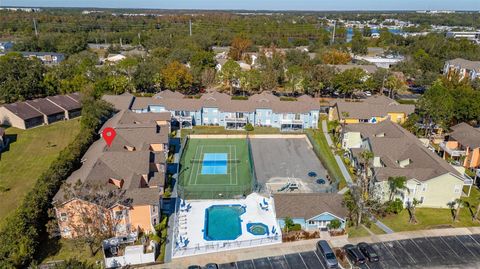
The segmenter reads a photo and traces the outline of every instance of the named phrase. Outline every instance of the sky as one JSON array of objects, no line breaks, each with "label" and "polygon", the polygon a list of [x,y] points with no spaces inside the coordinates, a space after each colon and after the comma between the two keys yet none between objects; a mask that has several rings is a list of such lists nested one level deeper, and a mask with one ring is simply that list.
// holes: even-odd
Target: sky
[{"label": "sky", "polygon": [[111,8],[147,8],[170,9],[235,9],[258,10],[366,10],[480,10],[480,0],[0,0],[0,6],[17,6],[40,7],[88,7]]}]

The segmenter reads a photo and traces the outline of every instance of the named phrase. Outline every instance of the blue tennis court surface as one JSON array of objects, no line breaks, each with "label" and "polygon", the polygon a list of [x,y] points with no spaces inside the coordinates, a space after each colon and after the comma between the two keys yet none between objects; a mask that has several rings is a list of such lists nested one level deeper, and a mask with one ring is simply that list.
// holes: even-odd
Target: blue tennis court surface
[{"label": "blue tennis court surface", "polygon": [[208,174],[212,175],[227,174],[227,164],[228,154],[226,153],[204,153],[202,164],[202,167],[201,174]]}]

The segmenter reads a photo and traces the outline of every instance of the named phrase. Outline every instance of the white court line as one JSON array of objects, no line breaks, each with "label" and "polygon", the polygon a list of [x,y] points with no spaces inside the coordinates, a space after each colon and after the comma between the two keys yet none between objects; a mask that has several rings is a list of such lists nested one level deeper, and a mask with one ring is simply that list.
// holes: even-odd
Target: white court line
[{"label": "white court line", "polygon": [[[238,185],[238,167],[239,166],[235,165],[235,171],[236,169],[235,178],[235,185]],[[237,159],[237,149],[235,144],[234,149],[235,155],[235,159]]]},{"label": "white court line", "polygon": [[[197,181],[199,173],[199,169],[201,173],[200,167],[202,167],[202,164],[201,166],[199,162],[196,170],[195,183],[194,185],[197,185]],[[203,154],[204,145],[201,145],[201,148],[200,155],[202,158]]]},{"label": "white court line", "polygon": [[[232,171],[231,164],[228,163],[228,161],[227,162],[227,170],[229,177],[229,184],[232,185],[232,174],[231,176]],[[231,158],[232,156],[231,149],[231,145],[228,145],[229,153],[228,157],[227,155],[227,159],[228,160],[228,158],[233,159]]]},{"label": "white court line", "polygon": [[[195,163],[193,162],[191,166],[191,170],[192,170],[190,174],[190,175],[188,182],[190,186],[192,182],[191,178],[192,180],[193,169],[195,165]],[[194,157],[194,160],[196,159],[198,150],[199,147],[197,145]]]}]

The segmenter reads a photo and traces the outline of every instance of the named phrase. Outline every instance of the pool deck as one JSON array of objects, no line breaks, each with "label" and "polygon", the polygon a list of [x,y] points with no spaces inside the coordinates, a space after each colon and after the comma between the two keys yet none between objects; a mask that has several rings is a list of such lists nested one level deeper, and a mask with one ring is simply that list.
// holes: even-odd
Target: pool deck
[{"label": "pool deck", "polygon": [[[176,226],[174,240],[179,241],[179,237],[187,238],[189,242],[186,248],[179,242],[180,247],[174,248],[173,253],[173,258],[176,258],[213,252],[223,251],[262,245],[267,245],[281,243],[281,232],[276,219],[273,199],[265,198],[268,204],[268,211],[261,209],[259,204],[263,202],[264,196],[255,193],[252,193],[244,199],[218,200],[187,200],[186,203],[191,205],[191,209],[187,212],[182,210],[175,216],[176,220]],[[204,239],[205,213],[206,209],[213,205],[240,205],[246,208],[245,213],[240,216],[242,233],[236,240],[219,240],[209,241]],[[254,235],[247,231],[247,223],[263,223],[269,228],[269,235]],[[277,235],[270,234],[274,226],[277,234]]]}]

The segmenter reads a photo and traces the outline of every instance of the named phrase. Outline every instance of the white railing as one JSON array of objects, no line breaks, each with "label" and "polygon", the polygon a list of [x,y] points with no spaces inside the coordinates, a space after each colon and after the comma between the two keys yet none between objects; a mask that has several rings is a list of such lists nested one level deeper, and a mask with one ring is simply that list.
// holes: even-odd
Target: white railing
[{"label": "white railing", "polygon": [[268,237],[264,237],[256,239],[247,240],[241,241],[224,241],[208,243],[204,245],[200,245],[188,247],[181,247],[173,249],[173,256],[174,258],[201,254],[222,251],[259,246],[264,245],[280,243],[282,242],[282,237],[280,233],[279,235]]},{"label": "white railing", "polygon": [[226,118],[225,116],[225,121],[228,122],[232,122],[245,123],[247,122],[247,118],[243,117],[231,117],[227,116]]},{"label": "white railing", "polygon": [[464,150],[462,150],[452,149],[448,147],[446,142],[441,142],[439,146],[446,152],[451,156],[454,157],[458,157],[466,155],[466,151]]},{"label": "white railing", "polygon": [[178,121],[192,121],[192,116],[174,116],[174,118]]},{"label": "white railing", "polygon": [[281,119],[281,124],[303,124],[303,120],[289,119]]}]

